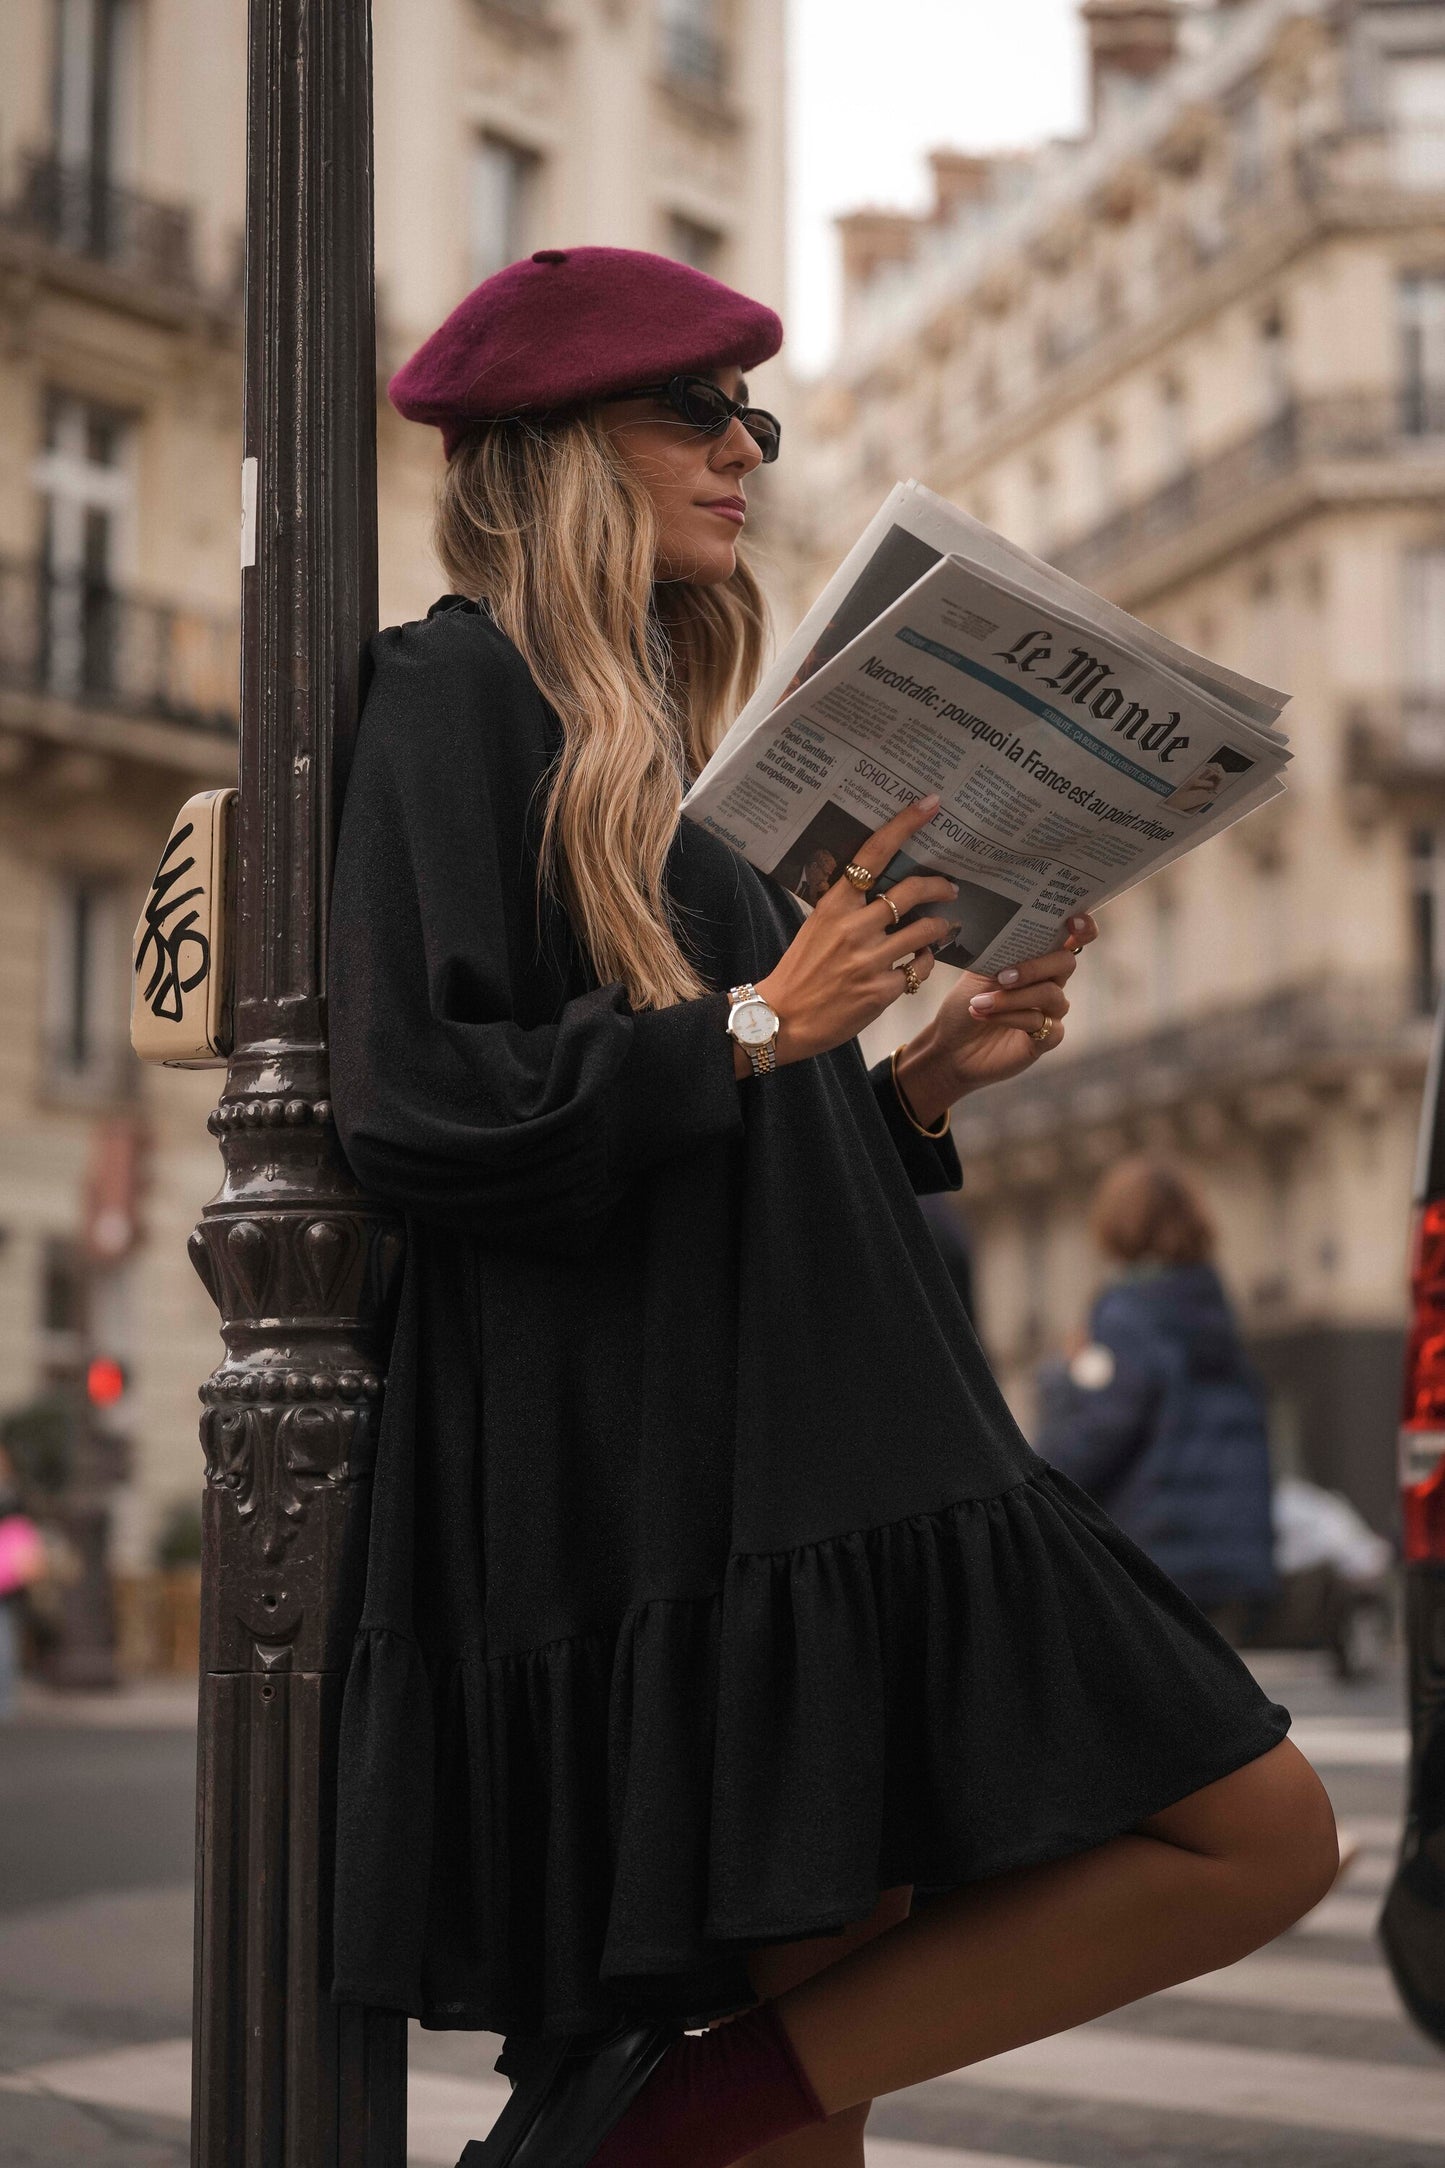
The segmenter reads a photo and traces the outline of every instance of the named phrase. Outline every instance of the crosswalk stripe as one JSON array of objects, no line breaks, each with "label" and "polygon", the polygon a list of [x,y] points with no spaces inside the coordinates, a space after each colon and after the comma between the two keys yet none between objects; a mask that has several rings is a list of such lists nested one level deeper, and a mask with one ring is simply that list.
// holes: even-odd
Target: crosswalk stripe
[{"label": "crosswalk stripe", "polygon": [[1290,2011],[1305,2014],[1378,2018],[1401,2017],[1401,2005],[1384,1967],[1292,1957],[1271,1952],[1256,1953],[1232,1965],[1163,1990],[1164,1994],[1189,2000]]},{"label": "crosswalk stripe", "polygon": [[1068,2096],[1077,2101],[1129,2106],[1180,2115],[1226,2116],[1383,2139],[1439,2143],[1445,2130],[1445,2072],[1408,2066],[1147,2037],[1096,2025],[1016,2049],[949,2077],[930,2080],[924,2090],[946,2099],[961,2115],[975,2089]]},{"label": "crosswalk stripe", "polygon": [[[501,2079],[462,2080],[424,2071],[414,2071],[409,2078],[407,2160],[418,2168],[432,2168],[435,2163],[451,2168],[468,2139],[485,2135],[509,2095],[509,2086]],[[1067,2168],[1067,2164],[869,2137],[865,2144],[867,2168]]]},{"label": "crosswalk stripe", "polygon": [[1339,1935],[1372,1940],[1381,1907],[1380,1897],[1367,1894],[1354,1894],[1348,1889],[1348,1877],[1346,1887],[1328,1896],[1288,1931],[1290,1935]]},{"label": "crosswalk stripe", "polygon": [[1317,1767],[1380,1767],[1402,1765],[1408,1755],[1409,1735],[1403,1727],[1387,1724],[1372,1726],[1366,1723],[1343,1724],[1326,1719],[1295,1719],[1289,1734],[1302,1753]]},{"label": "crosswalk stripe", "polygon": [[411,2071],[408,2082],[407,2153],[409,2162],[453,2168],[467,2140],[485,2136],[511,2093],[505,2078],[460,2079],[428,2071]]},{"label": "crosswalk stripe", "polygon": [[937,2147],[903,2141],[865,2138],[866,2168],[1066,2168],[1066,2163],[1037,2161],[1034,2157],[1008,2156]]},{"label": "crosswalk stripe", "polygon": [[[0,2076],[0,2091],[56,2096],[93,2105],[181,2119],[189,2116],[191,2044],[183,2038],[86,2057],[67,2058]],[[408,2080],[407,2161],[416,2168],[451,2168],[468,2139],[485,2136],[510,2094],[504,2078],[462,2079],[427,2071],[412,2071]],[[1067,2168],[1065,2164],[873,2139],[866,2144],[867,2168]]]},{"label": "crosswalk stripe", "polygon": [[189,2039],[174,2039],[87,2056],[63,2058],[0,2076],[0,2089],[37,2095],[51,2094],[90,2104],[171,2117],[189,2117],[191,2101],[191,2045]]},{"label": "crosswalk stripe", "polygon": [[[1123,2105],[1177,2115],[1222,2115],[1383,2139],[1438,2142],[1445,2129],[1445,2072],[1142,2035],[1093,2025],[1018,2049],[922,2087],[963,2103],[972,2088],[1056,2095],[1078,2102]],[[1294,1955],[1284,1942],[1165,1993],[1220,2004],[1359,2018],[1386,2018],[1400,2015],[1386,1972],[1376,1965],[1339,1964]],[[87,2056],[67,2057],[0,2077],[0,2088],[185,2120],[190,2108],[190,2042],[176,2039]],[[502,2078],[458,2078],[418,2069],[410,2075],[407,2154],[415,2168],[450,2168],[468,2138],[486,2135],[510,2092]],[[1067,2168],[1067,2164],[879,2138],[867,2143],[867,2168]],[[1372,1897],[1329,1897],[1302,1926],[1317,1932],[1350,1932],[1374,1921]]]},{"label": "crosswalk stripe", "polygon": [[1345,1814],[1340,1819],[1342,1832],[1352,1835],[1365,1850],[1380,1850],[1393,1858],[1398,1849],[1402,1831],[1402,1816],[1390,1815]]}]

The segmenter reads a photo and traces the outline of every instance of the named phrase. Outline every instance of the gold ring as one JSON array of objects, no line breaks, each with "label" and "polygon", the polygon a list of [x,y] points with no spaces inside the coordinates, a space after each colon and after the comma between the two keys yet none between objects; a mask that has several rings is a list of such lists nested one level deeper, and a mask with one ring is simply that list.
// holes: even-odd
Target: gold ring
[{"label": "gold ring", "polygon": [[1027,1035],[1033,1041],[1041,1043],[1047,1041],[1052,1034],[1056,1024],[1052,1017],[1046,1015],[1038,1028]]},{"label": "gold ring", "polygon": [[907,994],[915,994],[919,989],[922,982],[919,978],[911,959],[903,967],[904,988]]},{"label": "gold ring", "polygon": [[876,876],[866,868],[854,862],[848,862],[843,869],[843,877],[859,892],[866,892],[874,883]]},{"label": "gold ring", "polygon": [[889,931],[896,930],[901,921],[901,916],[896,905],[888,893],[884,892],[879,899],[887,906],[892,914],[892,926]]}]

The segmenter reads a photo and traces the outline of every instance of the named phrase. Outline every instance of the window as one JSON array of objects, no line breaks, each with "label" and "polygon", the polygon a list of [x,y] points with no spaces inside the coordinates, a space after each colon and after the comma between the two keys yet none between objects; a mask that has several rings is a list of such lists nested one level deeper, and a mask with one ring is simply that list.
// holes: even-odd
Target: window
[{"label": "window", "polygon": [[725,238],[718,230],[681,214],[673,213],[668,216],[668,252],[673,258],[709,275],[719,276]]},{"label": "window", "polygon": [[1403,682],[1402,725],[1405,751],[1411,755],[1438,760],[1445,751],[1445,548],[1407,551],[1403,564],[1401,677]]},{"label": "window", "polygon": [[1054,472],[1048,460],[1037,458],[1031,464],[1029,478],[1030,486],[1033,539],[1036,547],[1040,547],[1051,538],[1053,530],[1054,506]]},{"label": "window", "polygon": [[1395,59],[1388,72],[1388,108],[1391,127],[1392,166],[1395,178],[1407,186],[1437,187],[1445,183],[1445,60],[1437,56],[1413,55]]},{"label": "window", "polygon": [[1107,514],[1118,500],[1118,431],[1112,419],[1103,417],[1094,422],[1090,431],[1089,442],[1092,471],[1091,479],[1095,509],[1100,515]]},{"label": "window", "polygon": [[1273,422],[1281,418],[1291,406],[1293,397],[1285,319],[1280,309],[1272,308],[1261,318],[1259,326],[1259,349],[1263,407],[1266,422]]},{"label": "window", "polygon": [[498,136],[482,135],[474,146],[471,169],[469,214],[470,276],[475,284],[533,251],[532,235],[541,165],[537,153]]},{"label": "window", "polygon": [[104,699],[118,690],[121,610],[114,583],[129,546],[133,493],[129,428],[123,416],[66,393],[53,392],[46,401],[45,448],[31,470],[41,501],[41,557],[39,602],[41,679],[48,690],[65,699]]},{"label": "window", "polygon": [[1418,828],[1411,833],[1409,845],[1410,970],[1412,999],[1417,1014],[1433,1015],[1441,987],[1442,933],[1445,929],[1445,836],[1436,828]]},{"label": "window", "polygon": [[720,96],[725,87],[725,53],[718,0],[661,0],[659,22],[663,75],[684,88],[714,97]]},{"label": "window", "polygon": [[1149,963],[1151,1020],[1156,1023],[1167,1021],[1174,1015],[1179,1005],[1178,906],[1173,890],[1156,884],[1153,899]]},{"label": "window", "polygon": [[1235,193],[1241,197],[1253,196],[1263,184],[1265,168],[1265,141],[1263,104],[1258,92],[1254,92],[1240,101],[1230,116],[1229,137],[1231,181]]},{"label": "window", "polygon": [[37,1350],[44,1389],[82,1384],[87,1351],[89,1320],[89,1276],[79,1243],[65,1235],[46,1238],[41,1249]]},{"label": "window", "polygon": [[54,0],[52,119],[56,157],[61,164],[85,170],[99,181],[125,181],[134,171],[138,109],[137,28],[135,0]]},{"label": "window", "polygon": [[1168,375],[1160,380],[1158,391],[1159,464],[1163,479],[1167,482],[1175,480],[1188,468],[1189,459],[1187,401],[1183,384],[1176,376]]},{"label": "window", "polygon": [[1445,273],[1405,275],[1398,284],[1397,295],[1401,356],[1402,428],[1407,435],[1436,434],[1445,424]]},{"label": "window", "polygon": [[117,1096],[131,1081],[128,1035],[127,976],[118,884],[110,877],[82,870],[58,873],[51,889],[45,957],[43,1038],[46,1079],[52,1089],[63,1094]]}]

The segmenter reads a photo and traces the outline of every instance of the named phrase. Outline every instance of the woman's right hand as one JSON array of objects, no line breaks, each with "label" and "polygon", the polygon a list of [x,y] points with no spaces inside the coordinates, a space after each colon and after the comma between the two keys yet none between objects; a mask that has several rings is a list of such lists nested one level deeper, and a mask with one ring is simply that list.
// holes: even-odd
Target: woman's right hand
[{"label": "woman's right hand", "polygon": [[[860,892],[839,872],[772,971],[756,985],[781,1020],[774,1058],[782,1065],[824,1052],[849,1041],[906,990],[902,962],[911,956],[919,983],[934,967],[930,945],[952,934],[952,922],[940,917],[922,917],[898,931],[894,914],[875,891]],[[915,832],[927,825],[940,804],[936,794],[905,809],[874,832],[854,855],[853,862],[878,875]],[[886,891],[901,918],[917,906],[957,895],[957,884],[942,876],[913,874]]]}]

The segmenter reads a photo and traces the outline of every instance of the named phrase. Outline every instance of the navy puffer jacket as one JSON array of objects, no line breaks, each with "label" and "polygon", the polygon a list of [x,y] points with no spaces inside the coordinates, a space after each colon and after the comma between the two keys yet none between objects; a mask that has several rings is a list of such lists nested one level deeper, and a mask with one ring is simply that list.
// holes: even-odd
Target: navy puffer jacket
[{"label": "navy puffer jacket", "polygon": [[1154,1269],[1109,1286],[1098,1298],[1091,1319],[1092,1345],[1069,1365],[1050,1364],[1040,1374],[1040,1431],[1035,1443],[1042,1456],[1077,1482],[1202,1607],[1270,1593],[1273,1583],[1269,1461],[1262,1390],[1244,1350],[1224,1289],[1213,1266],[1200,1264]]}]

